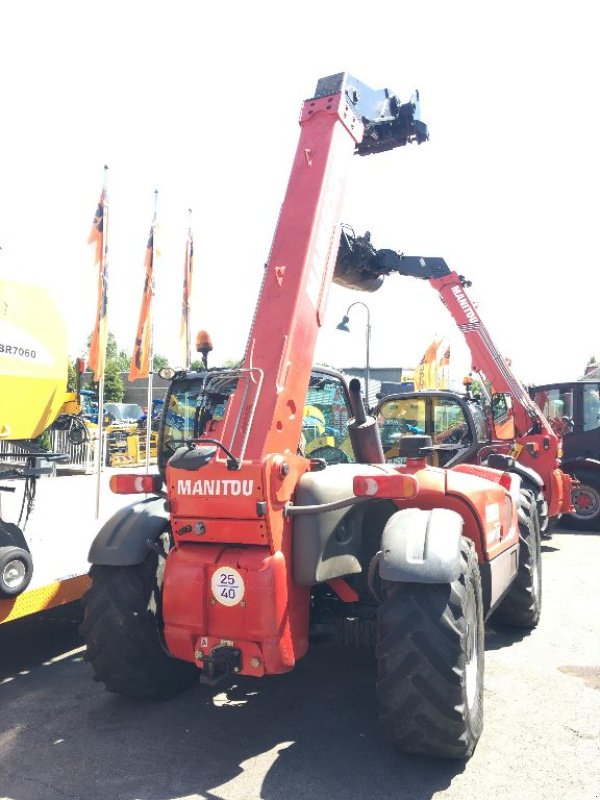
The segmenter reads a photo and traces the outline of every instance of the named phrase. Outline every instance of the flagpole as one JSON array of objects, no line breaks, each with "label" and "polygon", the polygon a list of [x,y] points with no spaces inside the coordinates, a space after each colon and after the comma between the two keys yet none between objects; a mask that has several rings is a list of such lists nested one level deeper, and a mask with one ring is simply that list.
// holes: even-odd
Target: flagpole
[{"label": "flagpole", "polygon": [[[103,364],[102,374],[99,382],[98,395],[98,432],[97,465],[96,506],[96,519],[99,518],[100,507],[101,475],[103,456],[103,448],[104,390],[105,378],[107,337],[104,343]],[[102,241],[102,252],[101,271],[104,281],[106,277],[105,273],[106,269],[108,250],[108,207],[107,186],[108,166],[104,164],[103,191],[104,200],[103,204]],[[106,287],[103,283],[103,291],[106,292]],[[106,294],[103,301],[106,302]]]},{"label": "flagpole", "polygon": [[186,257],[186,268],[187,272],[185,278],[187,282],[187,294],[185,306],[185,345],[186,349],[185,356],[185,369],[189,370],[191,366],[191,351],[190,328],[190,276],[189,272],[190,268],[191,252],[191,220],[192,210],[188,208],[188,234],[186,246],[187,250]]},{"label": "flagpole", "polygon": [[156,264],[156,255],[158,251],[156,240],[157,201],[158,195],[158,190],[154,191],[154,213],[152,225],[153,245],[152,260],[152,280],[150,288],[151,296],[149,314],[149,359],[148,380],[147,403],[146,440],[146,452],[145,469],[148,474],[150,465],[150,452],[152,413],[153,381],[153,310],[152,308],[154,296],[154,271]]}]

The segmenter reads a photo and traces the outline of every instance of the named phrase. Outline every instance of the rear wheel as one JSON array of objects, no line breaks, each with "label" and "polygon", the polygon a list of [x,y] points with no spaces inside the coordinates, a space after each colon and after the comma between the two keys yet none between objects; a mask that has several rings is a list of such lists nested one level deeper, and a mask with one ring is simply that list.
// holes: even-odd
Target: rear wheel
[{"label": "rear wheel", "polygon": [[580,483],[572,489],[572,501],[574,508],[574,513],[562,516],[562,522],[570,528],[578,530],[600,530],[600,476],[590,470],[582,470],[573,471],[573,477]]},{"label": "rear wheel", "polygon": [[535,628],[540,620],[542,597],[541,543],[536,500],[530,491],[522,491],[521,496],[522,500],[519,512],[519,560],[517,574],[506,595],[494,613],[493,617],[494,621],[525,628]]},{"label": "rear wheel", "polygon": [[94,671],[94,679],[104,683],[108,691],[139,699],[157,698],[162,699],[175,695],[196,680],[200,673],[194,665],[170,657],[163,648],[161,637],[161,618],[160,573],[158,556],[152,550],[141,564],[123,567],[93,566],[90,573],[93,583],[83,599],[84,615],[81,631],[87,645],[86,660],[90,662]]},{"label": "rear wheel", "polygon": [[483,713],[484,630],[480,576],[476,554],[472,542],[463,538],[461,549],[461,575],[451,584],[387,584],[387,595],[378,611],[378,643],[377,648],[378,670],[377,691],[380,708],[380,719],[387,735],[397,749],[404,752],[467,760],[472,755],[482,731]]}]

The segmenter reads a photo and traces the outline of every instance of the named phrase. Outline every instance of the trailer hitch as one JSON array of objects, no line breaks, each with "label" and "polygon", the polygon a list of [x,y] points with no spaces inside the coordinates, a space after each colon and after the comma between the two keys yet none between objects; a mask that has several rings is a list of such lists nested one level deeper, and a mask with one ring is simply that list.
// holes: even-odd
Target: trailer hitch
[{"label": "trailer hitch", "polygon": [[237,648],[227,645],[222,645],[213,649],[210,655],[206,655],[199,652],[196,653],[197,658],[202,661],[203,665],[202,673],[199,679],[201,683],[213,686],[232,673],[239,673],[241,668],[241,651]]}]

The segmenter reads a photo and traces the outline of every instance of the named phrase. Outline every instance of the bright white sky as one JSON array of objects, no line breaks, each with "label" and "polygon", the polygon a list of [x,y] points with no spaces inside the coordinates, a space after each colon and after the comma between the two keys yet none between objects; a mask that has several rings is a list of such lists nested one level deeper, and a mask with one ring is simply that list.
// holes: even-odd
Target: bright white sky
[{"label": "bright white sky", "polygon": [[[370,229],[375,245],[420,255],[438,255],[474,282],[470,294],[497,344],[524,383],[578,378],[591,354],[600,357],[597,223],[600,179],[598,82],[600,75],[595,4],[591,2],[382,2],[199,2],[17,2],[0,5],[0,73],[3,77],[0,166],[0,265],[3,274],[49,286],[66,316],[72,357],[83,353],[94,317],[97,287],[91,248],[86,242],[102,183],[104,163],[109,164],[110,232],[109,326],[122,349],[132,350],[143,284],[143,258],[153,210],[153,190],[158,188],[161,255],[156,274],[155,349],[177,363],[186,212],[192,207],[195,250],[192,328],[208,328],[215,344],[212,364],[241,356],[297,142],[299,109],[322,76],[346,70],[373,88],[391,87],[404,101],[418,87],[430,142],[352,162],[343,218],[359,232]],[[377,294],[357,294],[334,286],[316,357],[338,367],[364,364],[365,312],[353,309],[350,335],[334,328],[352,300],[367,301],[372,315],[372,366],[415,366],[434,335],[453,332],[453,324],[428,284],[393,276]],[[454,371],[464,370],[458,334],[452,333]]]}]

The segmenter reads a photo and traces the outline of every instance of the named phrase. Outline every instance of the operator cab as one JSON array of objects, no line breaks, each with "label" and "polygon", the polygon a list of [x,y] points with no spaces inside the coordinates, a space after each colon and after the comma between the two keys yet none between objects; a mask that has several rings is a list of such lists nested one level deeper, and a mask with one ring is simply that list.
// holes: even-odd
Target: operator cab
[{"label": "operator cab", "polygon": [[[176,450],[203,436],[210,437],[215,435],[225,415],[227,404],[236,387],[239,374],[236,370],[212,369],[198,372],[178,372],[172,379],[164,404],[158,442],[158,467],[164,478],[167,463]],[[347,385],[342,375],[332,370],[318,367],[312,371],[304,408],[301,439],[297,451],[309,458],[322,459],[328,464],[352,463],[356,460],[347,430],[347,422],[352,415]]]},{"label": "operator cab", "polygon": [[403,461],[399,454],[399,443],[401,438],[408,435],[429,435],[434,445],[426,454],[432,466],[448,468],[463,462],[484,443],[489,442],[491,437],[488,423],[479,401],[469,396],[463,396],[447,391],[422,391],[388,396],[382,400],[377,409],[377,416],[384,453],[387,462],[397,463]]},{"label": "operator cab", "polygon": [[543,385],[530,388],[531,396],[548,420],[557,435],[563,437],[564,458],[591,458],[598,459],[600,455],[600,381],[588,379],[578,381]]}]

